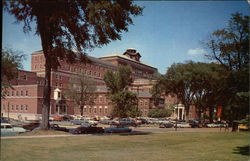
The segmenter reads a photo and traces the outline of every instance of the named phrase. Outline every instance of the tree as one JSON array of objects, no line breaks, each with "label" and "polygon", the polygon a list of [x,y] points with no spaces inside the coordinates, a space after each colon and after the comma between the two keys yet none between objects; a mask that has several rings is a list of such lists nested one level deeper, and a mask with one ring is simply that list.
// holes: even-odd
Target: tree
[{"label": "tree", "polygon": [[128,90],[129,85],[132,83],[131,73],[131,68],[126,66],[123,66],[119,67],[118,72],[107,71],[104,76],[104,80],[107,86],[109,94],[109,96],[112,102],[113,106],[112,116],[115,117],[124,118],[130,116],[139,116],[141,113],[137,106],[137,102],[138,103],[136,94],[135,94]]},{"label": "tree", "polygon": [[79,75],[78,74],[75,78],[71,78],[71,80],[69,84],[69,88],[66,93],[67,97],[71,99],[75,102],[75,104],[79,106],[79,108],[81,116],[83,116],[83,111],[84,105],[92,105],[94,102],[95,97],[96,99],[96,94],[94,93],[96,90],[96,85],[94,80],[89,77],[88,77],[83,74]]},{"label": "tree", "polygon": [[194,89],[195,87],[192,81],[192,70],[193,62],[190,62],[186,64],[182,64],[180,63],[171,65],[171,67],[169,68],[164,76],[159,82],[167,95],[169,94],[173,96],[176,96],[180,102],[184,105],[187,118],[185,119],[189,119],[189,112],[190,106],[193,102],[194,94],[195,94]]},{"label": "tree", "polygon": [[[239,13],[234,13],[230,19],[227,28],[222,29],[214,31],[207,40],[204,44],[210,51],[207,55],[208,58],[221,64],[228,70],[229,74],[226,80],[222,90],[225,95],[228,95],[225,99],[223,111],[223,116],[233,122],[233,120],[239,120],[245,117],[249,113],[248,109],[249,105],[249,27],[248,29],[249,21],[249,16],[244,16]],[[233,130],[236,130],[237,125],[234,124]]]},{"label": "tree", "polygon": [[1,67],[1,88],[1,98],[4,98],[6,94],[8,88],[12,88],[11,84],[11,80],[15,79],[18,73],[18,69],[22,69],[22,61],[25,57],[22,53],[18,51],[14,51],[13,49],[9,48],[3,48],[2,50]]},{"label": "tree", "polygon": [[[50,84],[51,71],[52,69],[56,70],[59,65],[58,58],[67,60],[68,62],[73,63],[78,60],[82,62],[86,61],[85,52],[88,49],[107,44],[113,40],[121,39],[121,31],[128,31],[128,25],[133,23],[131,16],[136,16],[142,14],[142,8],[134,4],[128,0],[117,0],[107,1],[87,0],[89,1],[75,0],[70,1],[64,0],[39,0],[33,1],[22,0],[18,1],[4,1],[4,8],[11,14],[15,16],[17,22],[24,22],[23,28],[24,32],[30,32],[32,28],[30,24],[35,21],[35,26],[36,34],[40,35],[42,47],[45,58],[45,84],[44,86],[42,116],[42,129],[48,130],[49,126],[49,114],[51,89]],[[73,53],[73,49],[78,51]]]},{"label": "tree", "polygon": [[189,72],[192,72],[192,81],[194,85],[194,89],[193,87],[194,93],[193,103],[195,106],[199,117],[201,120],[201,113],[205,114],[207,110],[208,112],[209,110],[209,115],[210,121],[213,121],[213,113],[217,106],[222,105],[221,101],[223,94],[219,92],[227,76],[227,72],[226,71],[221,65],[213,63],[202,63],[198,62],[193,64],[193,69]]},{"label": "tree", "polygon": [[171,115],[173,111],[172,109],[155,109],[151,110],[148,114],[149,117],[156,118],[162,118],[171,116]]}]

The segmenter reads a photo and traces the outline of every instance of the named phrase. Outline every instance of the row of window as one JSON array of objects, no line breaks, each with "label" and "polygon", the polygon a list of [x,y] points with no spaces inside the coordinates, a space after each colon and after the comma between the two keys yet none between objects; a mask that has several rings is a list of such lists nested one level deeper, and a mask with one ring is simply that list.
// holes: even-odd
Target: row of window
[{"label": "row of window", "polygon": [[[144,101],[144,105],[147,106],[148,104],[147,100],[145,103]],[[143,106],[143,101],[140,101],[140,105]]]},{"label": "row of window", "polygon": [[[108,109],[106,108],[104,108],[104,110],[101,108],[97,109],[99,108],[93,108],[89,107],[88,109],[86,108],[84,108],[84,112],[86,112],[93,113],[91,112],[96,113],[97,113],[98,109],[99,111],[99,113],[103,113],[103,111],[106,115],[108,113]],[[92,109],[93,109],[93,110],[92,111]]]},{"label": "row of window", "polygon": [[7,105],[6,107],[5,104],[3,104],[3,108],[1,108],[5,111],[9,111],[7,110],[14,111],[28,111],[28,105],[19,105],[21,106],[17,105],[11,105],[9,109]]},{"label": "row of window", "polygon": [[16,91],[10,91],[12,92],[8,91],[7,92],[7,96],[28,96],[28,90],[22,91],[23,90],[19,91],[18,90]]}]

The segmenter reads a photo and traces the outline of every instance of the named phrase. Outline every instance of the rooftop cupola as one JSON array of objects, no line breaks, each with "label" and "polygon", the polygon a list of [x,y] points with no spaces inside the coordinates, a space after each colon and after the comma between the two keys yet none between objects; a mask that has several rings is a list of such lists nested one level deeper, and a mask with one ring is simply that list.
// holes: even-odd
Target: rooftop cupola
[{"label": "rooftop cupola", "polygon": [[136,61],[140,61],[140,58],[141,56],[139,52],[136,52],[136,50],[131,48],[129,49],[127,49],[126,52],[125,52],[122,54]]}]

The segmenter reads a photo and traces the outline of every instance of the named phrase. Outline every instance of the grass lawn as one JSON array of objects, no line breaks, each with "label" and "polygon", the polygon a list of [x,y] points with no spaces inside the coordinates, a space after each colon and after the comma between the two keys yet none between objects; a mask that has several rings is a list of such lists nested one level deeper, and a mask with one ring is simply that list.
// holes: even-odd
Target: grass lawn
[{"label": "grass lawn", "polygon": [[164,133],[142,135],[106,135],[102,136],[94,135],[89,135],[54,138],[50,138],[14,139],[1,140],[1,161],[86,161],[165,161],[234,161],[248,161],[249,157],[249,134],[243,132],[237,133],[225,132],[215,132],[211,133],[203,132],[198,133],[188,132],[170,132]]}]

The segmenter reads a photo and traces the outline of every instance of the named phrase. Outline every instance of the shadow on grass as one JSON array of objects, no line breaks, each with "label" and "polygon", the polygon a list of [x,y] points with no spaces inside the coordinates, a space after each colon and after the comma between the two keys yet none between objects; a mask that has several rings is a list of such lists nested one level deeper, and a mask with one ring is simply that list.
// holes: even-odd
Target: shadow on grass
[{"label": "shadow on grass", "polygon": [[129,133],[121,133],[118,135],[122,136],[135,135],[148,135],[153,134],[151,132],[147,132],[137,131],[133,131]]},{"label": "shadow on grass", "polygon": [[247,146],[239,146],[235,148],[234,147],[234,152],[232,153],[236,154],[247,155],[249,156],[250,154],[249,149],[250,151],[249,147],[250,145],[245,145]]}]

